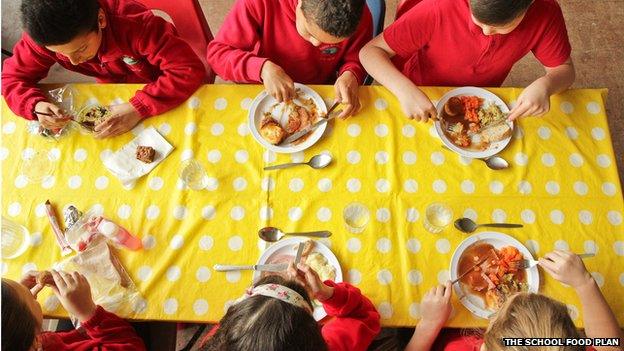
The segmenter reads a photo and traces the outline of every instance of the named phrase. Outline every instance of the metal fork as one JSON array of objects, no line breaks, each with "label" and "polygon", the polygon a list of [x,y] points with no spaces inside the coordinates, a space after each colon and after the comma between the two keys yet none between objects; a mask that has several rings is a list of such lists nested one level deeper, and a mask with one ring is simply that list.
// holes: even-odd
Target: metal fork
[{"label": "metal fork", "polygon": [[[531,268],[537,265],[538,261],[537,260],[529,259],[523,259],[522,261],[518,261],[517,265],[517,269],[526,269]],[[596,253],[584,253],[580,254],[576,254],[582,259],[585,258],[594,257]]]}]

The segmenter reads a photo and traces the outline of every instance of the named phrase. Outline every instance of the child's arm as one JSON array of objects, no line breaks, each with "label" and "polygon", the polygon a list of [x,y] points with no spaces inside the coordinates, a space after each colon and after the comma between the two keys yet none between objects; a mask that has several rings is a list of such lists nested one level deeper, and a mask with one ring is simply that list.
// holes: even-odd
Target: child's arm
[{"label": "child's arm", "polygon": [[323,284],[334,288],[334,292],[331,298],[323,301],[323,306],[328,315],[335,318],[322,327],[322,332],[323,336],[327,343],[330,350],[347,350],[351,351],[366,350],[372,341],[378,334],[381,328],[380,321],[380,316],[375,307],[369,299],[361,294],[360,290],[346,283],[335,283],[332,281],[327,281]]},{"label": "child's arm", "polygon": [[261,39],[260,35],[262,30],[261,22],[267,14],[263,13],[262,9],[254,6],[254,1],[248,0],[237,0],[227,16],[216,37],[208,46],[207,57],[208,62],[217,74],[223,79],[240,83],[263,83],[268,94],[272,96],[279,101],[290,101],[294,96],[295,91],[293,79],[277,64],[258,54]]},{"label": "child's arm", "polygon": [[[588,338],[612,338],[616,337],[620,338],[620,345],[624,345],[624,336],[613,313],[593,278],[586,269],[583,262],[579,256],[568,251],[556,250],[539,259],[539,264],[553,277],[563,283],[572,286],[576,291],[581,303],[585,328],[585,333]],[[622,350],[618,347],[594,347],[600,351]]]},{"label": "child's arm", "polygon": [[257,55],[257,48],[260,42],[261,20],[262,16],[249,0],[237,0],[225,20],[214,40],[208,45],[207,60],[216,73],[223,79],[243,83],[262,83],[261,74],[262,68],[267,59]]},{"label": "child's arm", "polygon": [[138,90],[128,103],[110,106],[111,116],[104,122],[95,127],[95,138],[106,138],[122,134],[132,129],[141,119],[161,114],[178,106],[192,95],[203,82],[206,74],[204,65],[187,43],[175,34],[174,27],[158,16],[148,16],[145,20],[142,32],[135,34],[136,45],[135,50],[152,65],[158,67],[161,73],[154,81],[145,85],[142,89]]},{"label": "child's arm", "polygon": [[416,327],[413,335],[405,350],[408,351],[426,351],[430,350],[440,331],[450,315],[452,307],[451,303],[452,289],[451,283],[447,281],[446,285],[440,285],[431,289],[423,298],[420,309],[422,318]]},{"label": "child's arm", "polygon": [[147,21],[143,29],[137,49],[146,59],[149,63],[159,68],[162,73],[155,81],[146,85],[131,98],[130,102],[143,118],[163,113],[179,105],[191,96],[203,82],[206,74],[204,65],[187,43],[175,34],[173,26],[160,18],[155,16]]},{"label": "child's arm", "polygon": [[77,272],[70,273],[58,271],[51,271],[55,284],[52,289],[65,309],[79,320],[88,338],[86,340],[83,334],[73,331],[62,334],[55,333],[56,339],[60,338],[65,344],[88,342],[97,345],[100,350],[146,350],[143,342],[129,323],[115,315],[106,311],[100,306],[96,306],[92,299],[90,285],[84,276]]},{"label": "child's arm", "polygon": [[571,57],[571,48],[562,11],[557,2],[552,2],[545,5],[549,7],[546,14],[547,27],[539,34],[539,38],[532,49],[534,55],[546,69],[546,74],[529,85],[518,97],[516,105],[512,110],[509,116],[511,120],[524,116],[536,116],[544,114],[550,110],[550,96],[565,90],[571,86],[575,79],[575,72]]},{"label": "child's arm", "polygon": [[550,111],[550,96],[568,89],[573,83],[575,79],[575,68],[570,57],[565,63],[555,67],[545,67],[547,73],[529,85],[518,97],[516,105],[509,114],[509,120],[513,120],[519,117],[526,116],[538,116]]},{"label": "child's arm", "polygon": [[289,267],[289,274],[308,288],[314,298],[320,301],[328,315],[335,318],[322,327],[322,334],[330,350],[346,350],[351,351],[366,350],[380,330],[380,317],[375,307],[370,300],[361,294],[360,290],[346,283],[335,283],[331,281],[322,282],[316,272],[308,266],[300,263],[297,267],[298,271],[293,266]]},{"label": "child's arm", "polygon": [[[52,104],[47,102],[47,97],[37,86],[38,82],[46,77],[51,66],[56,62],[53,55],[47,52],[36,44],[27,34],[23,34],[22,37],[15,46],[13,50],[13,56],[7,59],[4,63],[2,71],[2,93],[10,109],[16,114],[28,120],[37,120],[37,116],[33,113],[37,104],[41,104],[36,109],[49,113],[59,113],[59,117],[62,117],[58,108]],[[54,121],[50,121],[49,127],[62,127],[54,125]]]},{"label": "child's arm", "polygon": [[98,306],[95,315],[90,319],[81,325],[84,330],[90,339],[97,342],[101,349],[106,351],[121,350],[146,350],[143,342],[134,329],[128,322],[113,314],[104,310],[101,306]]},{"label": "child's arm", "polygon": [[395,67],[391,60],[396,54],[390,47],[384,38],[383,33],[368,43],[360,52],[360,59],[364,67],[371,76],[381,84],[387,88],[396,96],[400,103],[403,111],[408,117],[421,121],[426,121],[430,118],[436,118],[437,114],[436,110],[428,97],[407,77]]},{"label": "child's arm", "polygon": [[355,114],[360,110],[361,106],[359,98],[359,86],[363,84],[366,77],[366,73],[359,59],[359,52],[372,36],[372,17],[369,10],[366,7],[355,33],[348,39],[348,43],[340,68],[339,66],[338,76],[334,86],[336,96],[334,101],[340,101],[344,108],[337,118],[345,118]]}]

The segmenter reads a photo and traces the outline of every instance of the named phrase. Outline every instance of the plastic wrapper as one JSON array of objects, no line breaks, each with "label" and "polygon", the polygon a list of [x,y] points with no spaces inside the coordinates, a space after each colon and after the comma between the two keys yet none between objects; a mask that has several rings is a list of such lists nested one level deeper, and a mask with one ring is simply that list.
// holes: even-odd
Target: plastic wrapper
[{"label": "plastic wrapper", "polygon": [[83,215],[84,214],[75,207],[71,205],[65,209],[63,215],[65,223],[66,231],[70,229]]},{"label": "plastic wrapper", "polygon": [[70,84],[59,88],[51,90],[47,92],[48,100],[59,107],[68,115],[73,119],[64,127],[58,130],[50,130],[45,128],[37,121],[32,121],[28,127],[31,133],[40,135],[51,139],[58,140],[69,134],[75,129],[79,129],[87,133],[93,133],[96,125],[106,120],[110,115],[110,107],[87,101],[85,104],[78,105],[76,101],[78,92]]},{"label": "plastic wrapper", "polygon": [[[75,115],[74,100],[75,91],[71,85],[65,85],[63,87],[51,90],[46,93],[48,100],[56,105],[66,113],[71,116]],[[63,128],[56,130],[51,130],[43,127],[39,121],[36,120],[29,123],[28,126],[30,133],[40,135],[54,140],[58,140],[70,134],[74,128],[74,123],[71,122],[67,124]]]},{"label": "plastic wrapper", "polygon": [[133,250],[139,250],[143,247],[141,240],[133,235],[123,227],[108,219],[100,215],[96,215],[93,211],[88,211],[75,221],[65,232],[65,237],[69,243],[70,247],[75,251],[80,252],[86,250],[91,242],[100,235],[104,236],[118,247]]},{"label": "plastic wrapper", "polygon": [[122,316],[130,316],[134,314],[138,306],[142,306],[144,300],[115,253],[109,246],[105,238],[100,235],[95,235],[86,249],[72,257],[58,263],[55,268],[69,272],[77,271],[85,276],[91,287],[91,291],[94,302],[107,310]]}]

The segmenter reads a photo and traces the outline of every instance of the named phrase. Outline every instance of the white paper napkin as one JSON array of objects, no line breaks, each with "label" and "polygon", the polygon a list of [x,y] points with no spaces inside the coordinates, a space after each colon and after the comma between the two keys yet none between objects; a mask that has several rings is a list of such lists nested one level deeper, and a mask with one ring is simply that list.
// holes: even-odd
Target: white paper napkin
[{"label": "white paper napkin", "polygon": [[[154,127],[150,127],[143,130],[130,142],[107,158],[103,160],[105,167],[121,181],[124,186],[130,186],[139,178],[149,173],[163,160],[171,153],[174,147],[170,144],[158,133]],[[156,153],[153,162],[148,164],[136,159],[136,150],[138,146],[149,146],[155,149]]]}]

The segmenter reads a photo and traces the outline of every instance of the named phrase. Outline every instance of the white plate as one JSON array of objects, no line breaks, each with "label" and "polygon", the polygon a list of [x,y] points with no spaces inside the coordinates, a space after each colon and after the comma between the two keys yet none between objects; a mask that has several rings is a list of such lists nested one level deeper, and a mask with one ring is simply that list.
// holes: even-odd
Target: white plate
[{"label": "white plate", "polygon": [[[514,246],[522,253],[525,259],[534,259],[529,250],[522,243],[510,236],[499,232],[491,232],[487,231],[472,235],[461,242],[454,252],[451,260],[450,271],[450,279],[455,280],[458,276],[458,266],[459,260],[463,252],[469,247],[477,242],[490,244],[497,249],[507,246]],[[486,319],[489,318],[493,311],[485,307],[485,303],[481,297],[468,293],[463,288],[460,282],[454,284],[453,289],[463,305],[476,316]],[[537,293],[539,288],[539,273],[536,266],[526,270],[526,280],[529,292]]]},{"label": "white plate", "polygon": [[[503,113],[509,113],[509,109],[502,99],[489,91],[478,87],[462,87],[450,91],[443,95],[437,104],[436,109],[439,116],[447,101],[452,97],[457,96],[477,96],[484,99],[484,104],[494,103],[500,108]],[[492,156],[502,151],[509,143],[511,139],[511,136],[498,142],[491,143],[488,148],[482,151],[476,151],[462,148],[456,145],[444,134],[440,121],[435,121],[435,126],[437,133],[444,144],[446,146],[453,151],[463,156],[473,158],[484,158]],[[513,132],[514,122],[509,122],[508,124]]]},{"label": "white plate", "polygon": [[[263,115],[266,111],[270,111],[272,106],[279,102],[269,95],[264,91],[255,97],[249,110],[248,121],[251,132],[257,142],[267,149],[279,153],[293,153],[305,150],[315,144],[322,136],[326,127],[326,123],[318,127],[304,142],[297,144],[287,144],[282,146],[274,145],[265,140],[259,133],[260,125]],[[300,89],[302,95],[296,100],[301,104],[303,99],[312,98],[316,105],[318,114],[323,115],[327,113],[327,107],[324,101],[318,93],[303,84],[295,83],[295,89]],[[273,116],[282,126],[286,123],[287,116],[282,116],[281,121],[276,112],[281,109],[278,107],[273,110]]]},{"label": "white plate", "polygon": [[[291,255],[295,258],[297,245],[310,239],[302,237],[292,237],[281,240],[272,245],[263,252],[258,261],[257,264],[265,264],[271,261],[272,257],[280,255]],[[316,244],[312,252],[317,252],[323,255],[327,260],[330,265],[334,267],[336,276],[334,281],[338,283],[343,281],[342,269],[337,258],[329,248],[321,242],[315,239]],[[327,314],[322,306],[316,306],[313,312],[313,315],[316,321],[322,320]],[[255,281],[260,278],[262,272],[254,271],[253,280]]]}]

